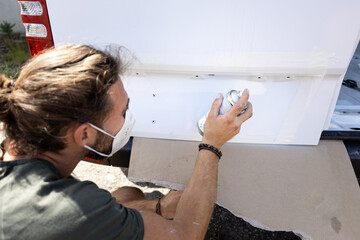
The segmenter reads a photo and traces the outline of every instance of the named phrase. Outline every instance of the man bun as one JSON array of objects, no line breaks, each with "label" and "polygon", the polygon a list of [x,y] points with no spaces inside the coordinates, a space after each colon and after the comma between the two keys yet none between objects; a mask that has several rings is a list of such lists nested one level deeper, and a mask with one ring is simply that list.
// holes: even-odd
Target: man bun
[{"label": "man bun", "polygon": [[13,88],[14,81],[8,78],[3,75],[0,75],[0,122],[7,122],[8,118],[9,120],[10,108],[10,97],[12,86]]}]

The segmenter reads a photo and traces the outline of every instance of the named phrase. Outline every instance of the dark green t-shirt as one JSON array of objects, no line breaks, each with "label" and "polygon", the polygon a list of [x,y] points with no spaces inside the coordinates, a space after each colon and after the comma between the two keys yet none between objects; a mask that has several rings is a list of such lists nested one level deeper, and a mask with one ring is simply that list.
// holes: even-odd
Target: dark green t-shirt
[{"label": "dark green t-shirt", "polygon": [[39,159],[27,159],[7,162],[0,162],[0,239],[63,239],[143,239],[144,233],[144,226],[142,218],[139,212],[125,207],[117,203],[108,191],[99,188],[93,182],[87,181],[81,182],[71,177],[63,179],[56,168],[49,162]]}]

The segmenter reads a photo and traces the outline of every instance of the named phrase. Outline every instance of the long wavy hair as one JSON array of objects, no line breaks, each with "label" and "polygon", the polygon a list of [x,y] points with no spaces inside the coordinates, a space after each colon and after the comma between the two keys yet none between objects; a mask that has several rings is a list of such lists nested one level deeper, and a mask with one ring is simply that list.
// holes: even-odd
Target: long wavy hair
[{"label": "long wavy hair", "polygon": [[68,45],[57,48],[51,49],[28,61],[23,67],[17,80],[12,80],[0,75],[0,120],[3,124],[6,138],[14,142],[15,146],[11,151],[18,155],[33,156],[48,151],[57,152],[63,149],[66,145],[64,136],[69,128],[74,125],[89,122],[100,125],[112,109],[113,105],[107,94],[108,89],[119,79],[119,75],[124,73],[126,67],[120,59],[120,55],[114,56],[108,52],[98,50],[86,45]]}]

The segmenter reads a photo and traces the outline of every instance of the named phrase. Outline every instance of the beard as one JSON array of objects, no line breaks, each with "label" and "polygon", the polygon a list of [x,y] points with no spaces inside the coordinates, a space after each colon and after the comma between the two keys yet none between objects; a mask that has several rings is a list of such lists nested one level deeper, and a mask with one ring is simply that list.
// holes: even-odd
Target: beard
[{"label": "beard", "polygon": [[[97,137],[97,138],[93,146],[89,146],[99,152],[106,154],[110,154],[112,149],[112,145],[113,139],[108,136],[107,136],[104,134],[98,134],[101,136]],[[84,154],[84,159],[90,160],[92,159],[96,160],[103,161],[108,158],[100,155],[90,150],[86,150],[86,151]]]}]

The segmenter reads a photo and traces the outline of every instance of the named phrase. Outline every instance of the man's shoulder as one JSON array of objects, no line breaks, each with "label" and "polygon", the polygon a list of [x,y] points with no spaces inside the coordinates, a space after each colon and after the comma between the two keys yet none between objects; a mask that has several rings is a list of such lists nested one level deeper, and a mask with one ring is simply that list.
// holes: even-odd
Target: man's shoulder
[{"label": "man's shoulder", "polygon": [[42,206],[47,208],[62,207],[65,211],[71,208],[70,212],[74,213],[78,211],[82,213],[92,210],[100,206],[108,204],[114,201],[111,195],[108,191],[101,189],[94,183],[90,181],[80,181],[73,177],[63,178],[52,164],[46,161],[39,159],[27,159],[8,162],[1,162],[0,168],[4,170],[0,172],[0,192],[8,198],[17,198],[18,203],[35,204],[42,202]]},{"label": "man's shoulder", "polygon": [[117,203],[108,191],[101,189],[94,183],[90,181],[80,181],[72,177],[66,178],[60,177],[52,167],[46,163],[40,162],[36,162],[32,163],[28,162],[29,165],[13,164],[2,164],[1,167],[6,166],[13,169],[7,174],[6,181],[0,180],[0,191],[4,199],[0,212],[7,220],[4,226],[4,231],[8,231],[9,236],[16,236],[14,232],[23,232],[31,235],[31,229],[36,229],[41,230],[44,236],[49,236],[53,239],[64,239],[61,237],[77,238],[86,236],[90,239],[105,239],[103,235],[114,234],[120,236],[136,236],[135,239],[140,236],[143,236],[143,223],[140,215],[136,210],[128,209]]},{"label": "man's shoulder", "polygon": [[49,180],[61,178],[61,176],[57,169],[49,162],[45,160],[36,158],[32,158],[28,159],[22,159],[11,161],[4,162],[0,160],[0,167],[2,174],[0,174],[0,180],[9,180],[13,178],[21,179],[22,177],[27,178],[25,177],[30,177],[35,175],[39,177],[50,178]]},{"label": "man's shoulder", "polygon": [[[84,212],[91,211],[95,208],[102,206],[111,204],[118,205],[115,200],[108,191],[100,188],[94,183],[90,181],[81,181],[71,178],[67,178],[65,179],[61,179],[51,184],[53,191],[61,195],[62,198],[66,198],[69,201],[73,203],[77,206],[83,210],[80,211]],[[122,207],[121,205],[117,207]]]}]

